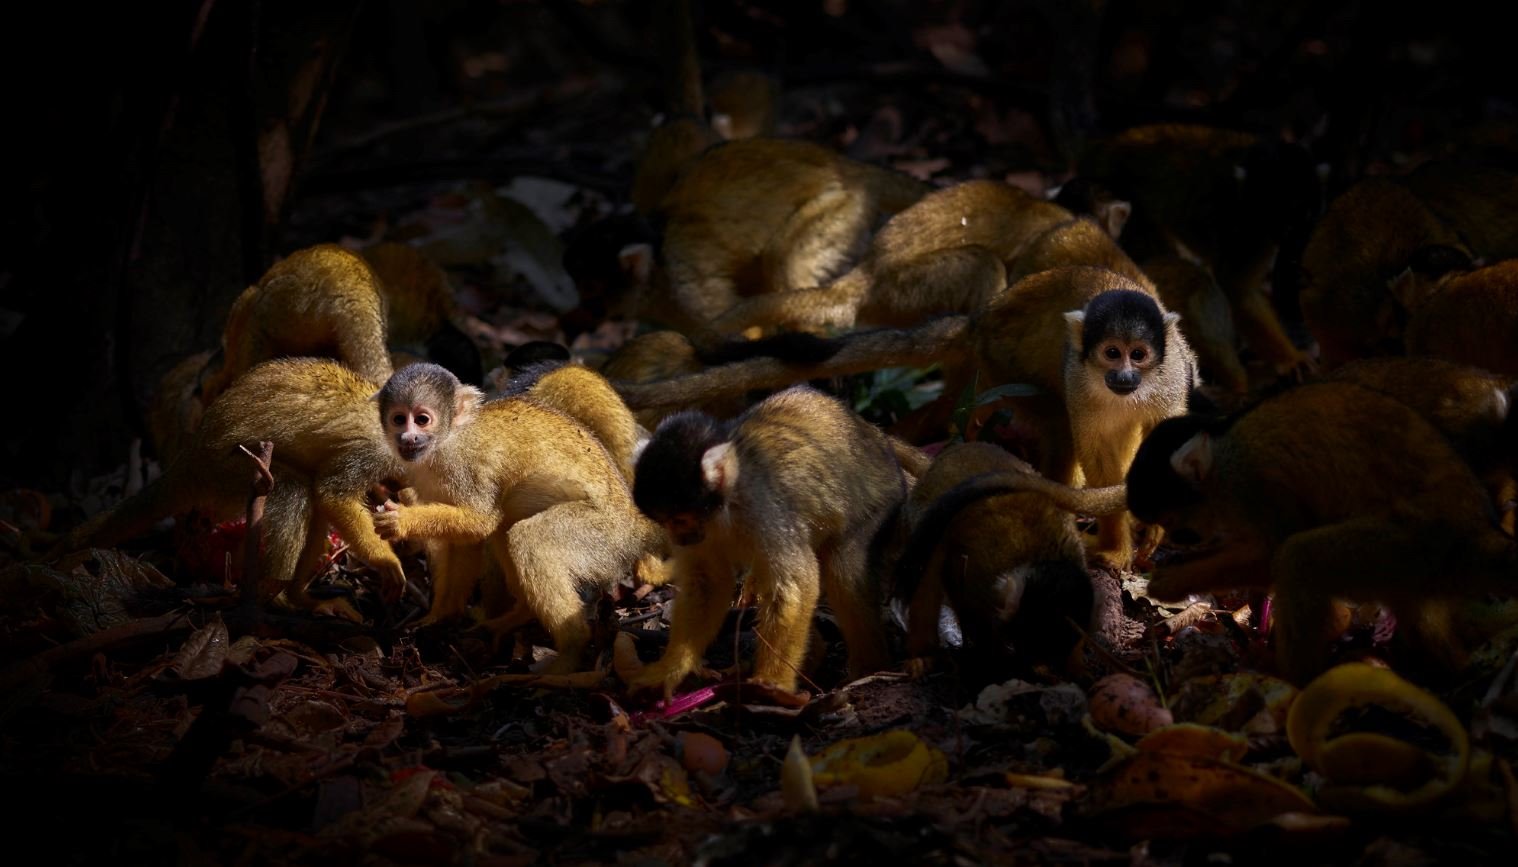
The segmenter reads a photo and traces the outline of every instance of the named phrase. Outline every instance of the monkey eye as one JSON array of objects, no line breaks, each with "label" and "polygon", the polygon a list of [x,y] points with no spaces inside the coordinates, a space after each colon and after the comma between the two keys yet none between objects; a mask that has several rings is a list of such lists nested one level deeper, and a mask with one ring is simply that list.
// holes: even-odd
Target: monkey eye
[{"label": "monkey eye", "polygon": [[430,423],[430,416],[424,413],[420,413],[416,415],[415,420],[418,425],[425,427]]},{"label": "monkey eye", "polygon": [[401,413],[397,413],[392,416],[391,423],[397,426],[403,426],[406,421],[406,416]]},{"label": "monkey eye", "polygon": [[1110,345],[1104,348],[1104,356],[1110,360],[1119,360],[1122,356],[1122,351],[1116,345]]},{"label": "monkey eye", "polygon": [[1141,348],[1135,348],[1130,353],[1130,359],[1135,362],[1143,362],[1147,356],[1145,349]]}]

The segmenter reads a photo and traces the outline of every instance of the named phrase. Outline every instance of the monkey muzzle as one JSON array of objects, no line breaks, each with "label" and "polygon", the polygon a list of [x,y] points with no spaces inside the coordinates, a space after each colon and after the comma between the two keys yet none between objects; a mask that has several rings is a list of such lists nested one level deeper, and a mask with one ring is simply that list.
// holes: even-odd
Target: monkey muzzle
[{"label": "monkey muzzle", "polygon": [[407,433],[400,436],[397,445],[397,451],[402,460],[410,462],[422,457],[428,450],[431,444],[431,437],[424,434],[413,434]]},{"label": "monkey muzzle", "polygon": [[1105,383],[1109,389],[1116,394],[1125,396],[1136,391],[1141,382],[1141,373],[1136,370],[1109,370],[1104,377]]}]

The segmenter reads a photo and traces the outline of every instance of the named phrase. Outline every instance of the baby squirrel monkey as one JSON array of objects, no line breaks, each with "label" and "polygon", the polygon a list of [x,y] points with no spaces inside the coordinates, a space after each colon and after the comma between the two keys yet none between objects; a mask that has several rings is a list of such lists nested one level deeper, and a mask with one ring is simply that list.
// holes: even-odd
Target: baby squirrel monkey
[{"label": "baby squirrel monkey", "polygon": [[[1178,326],[1178,315],[1165,310],[1147,287],[1110,270],[1091,267],[1060,267],[1027,276],[994,298],[977,315],[945,317],[913,329],[855,333],[836,339],[832,356],[817,364],[793,364],[765,358],[747,360],[658,383],[615,385],[633,409],[687,405],[756,388],[777,387],[803,380],[898,366],[922,366],[939,361],[945,365],[945,388],[939,404],[947,411],[977,369],[980,387],[1028,383],[1040,393],[1012,399],[1016,416],[1038,433],[1039,471],[1053,481],[1072,485],[1078,465],[1088,486],[1103,487],[1120,484],[1141,439],[1163,419],[1183,414],[1196,379],[1196,361]],[[1131,536],[1125,515],[1111,515],[1099,521],[1098,555],[1121,568],[1131,562]]]},{"label": "baby squirrel monkey", "polygon": [[201,399],[208,407],[239,376],[259,362],[280,357],[314,356],[335,358],[366,379],[380,384],[392,373],[386,342],[387,326],[386,300],[380,280],[362,258],[334,244],[323,244],[299,250],[270,268],[256,284],[245,289],[233,303],[223,334],[221,364],[202,383]]},{"label": "baby squirrel monkey", "polygon": [[381,572],[383,597],[393,602],[406,584],[401,563],[388,544],[375,535],[365,498],[372,486],[397,475],[399,468],[390,451],[372,400],[378,385],[332,361],[316,359],[280,359],[259,364],[241,376],[206,411],[199,427],[157,478],[136,495],[73,532],[66,547],[111,546],[148,530],[156,521],[200,507],[219,520],[237,517],[246,507],[252,463],[237,451],[239,445],[273,441],[274,487],[265,505],[263,550],[265,598],[283,590],[291,602],[357,620],[359,615],[340,598],[318,605],[304,594],[324,555],[327,526],[338,532],[356,556]]},{"label": "baby squirrel monkey", "polygon": [[1042,478],[1031,466],[1002,449],[986,443],[960,443],[940,452],[909,494],[905,514],[911,532],[898,562],[896,594],[909,602],[907,649],[909,670],[923,672],[939,643],[939,612],[945,597],[955,612],[967,645],[977,656],[996,656],[1010,645],[1020,660],[1058,665],[1068,658],[1080,635],[1073,626],[1089,630],[1093,615],[1094,593],[1083,544],[1070,511],[1092,515],[1120,513],[1125,509],[1125,487],[1074,490]]},{"label": "baby squirrel monkey", "polygon": [[752,679],[792,691],[806,652],[811,619],[820,594],[825,594],[847,642],[850,674],[857,677],[889,665],[881,608],[885,594],[877,572],[877,541],[897,516],[908,486],[891,441],[836,400],[805,387],[795,387],[768,398],[726,424],[694,411],[677,414],[662,422],[638,462],[633,496],[640,510],[663,526],[676,547],[670,578],[679,586],[667,649],[659,661],[644,668],[628,686],[634,690],[661,689],[667,694],[698,667],[732,603],[736,579],[747,568],[744,595],[759,602],[759,642]]},{"label": "baby squirrel monkey", "polygon": [[1236,417],[1218,422],[1188,416],[1162,422],[1145,441],[1127,474],[1128,506],[1140,519],[1163,526],[1171,542],[1196,547],[1195,553],[1157,568],[1149,592],[1160,598],[1181,599],[1187,594],[1227,587],[1275,588],[1275,645],[1283,674],[1301,684],[1324,667],[1327,626],[1333,597],[1388,603],[1402,624],[1427,630],[1429,647],[1455,653],[1459,643],[1440,619],[1442,602],[1461,595],[1518,592],[1518,547],[1500,528],[1483,486],[1443,434],[1412,409],[1388,397],[1347,382],[1324,382],[1298,387],[1267,400]]},{"label": "baby squirrel monkey", "polygon": [[517,608],[484,624],[499,636],[536,618],[553,636],[559,655],[548,669],[557,672],[576,671],[590,637],[579,589],[604,587],[633,570],[640,560],[663,544],[662,532],[635,509],[626,482],[595,435],[564,415],[523,397],[479,403],[480,393],[437,365],[417,364],[398,371],[376,395],[386,437],[419,501],[413,505],[388,503],[372,518],[378,535],[389,540],[416,539],[451,543],[445,569],[434,572],[433,620],[461,612],[480,574],[482,542],[500,567]]}]

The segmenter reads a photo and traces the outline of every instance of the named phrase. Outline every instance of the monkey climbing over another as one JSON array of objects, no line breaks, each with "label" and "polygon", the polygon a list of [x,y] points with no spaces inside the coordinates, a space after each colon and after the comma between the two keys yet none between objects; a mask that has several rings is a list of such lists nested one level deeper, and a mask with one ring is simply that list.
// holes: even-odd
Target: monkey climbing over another
[{"label": "monkey climbing over another", "polygon": [[[918,200],[929,188],[904,174],[847,159],[821,146],[807,142],[772,139],[746,139],[715,145],[689,164],[659,203],[653,219],[662,226],[662,236],[652,243],[632,235],[619,245],[616,233],[583,231],[583,240],[565,253],[577,277],[593,277],[605,299],[596,297],[596,287],[580,286],[584,302],[670,327],[710,343],[717,339],[710,331],[711,321],[745,297],[820,285],[846,270],[865,250],[878,223]],[[617,264],[601,261],[614,254]]]},{"label": "monkey climbing over another", "polygon": [[1332,598],[1387,603],[1405,627],[1425,632],[1425,645],[1458,666],[1461,649],[1447,622],[1449,599],[1477,594],[1518,592],[1518,547],[1498,528],[1496,513],[1479,480],[1441,432],[1412,409],[1390,398],[1348,382],[1324,382],[1297,387],[1226,420],[1181,417],[1163,422],[1146,438],[1127,475],[1128,506],[1139,519],[1164,526],[1169,540],[1193,550],[1155,570],[1149,592],[1163,599],[1230,587],[1274,588],[1276,650],[1283,675],[1301,684],[1323,669]]},{"label": "monkey climbing over another", "polygon": [[556,672],[576,671],[590,637],[580,589],[604,589],[664,544],[661,531],[635,509],[626,482],[595,435],[565,415],[529,399],[515,398],[479,403],[480,394],[437,365],[419,363],[398,371],[376,395],[387,439],[402,466],[402,476],[418,496],[415,506],[389,502],[372,519],[380,537],[391,540],[415,539],[448,544],[445,568],[433,570],[434,598],[429,623],[460,613],[479,579],[485,546],[500,568],[517,607],[483,624],[498,637],[536,618],[553,636],[559,655],[548,668]]},{"label": "monkey climbing over another", "polygon": [[884,326],[912,326],[933,315],[977,312],[1020,277],[1066,264],[1105,267],[1147,286],[1148,280],[1105,232],[1093,222],[1077,218],[1059,206],[998,181],[971,181],[934,191],[891,218],[870,241],[868,251],[856,266],[832,281],[746,299],[717,316],[711,327],[719,334],[734,334],[755,326],[779,326],[802,329],[828,327],[851,328],[857,324]]},{"label": "monkey climbing over another", "polygon": [[666,695],[698,667],[732,603],[737,577],[746,568],[744,595],[760,604],[754,680],[792,691],[806,651],[812,616],[820,595],[825,595],[846,640],[851,676],[860,676],[889,665],[882,613],[886,592],[880,573],[880,547],[898,515],[908,484],[887,437],[835,399],[801,386],[772,396],[727,424],[696,412],[682,412],[663,421],[638,461],[633,497],[641,510],[664,527],[676,547],[670,578],[678,587],[668,646],[660,660],[644,668],[628,686],[635,690],[662,689]]},{"label": "monkey climbing over another", "polygon": [[372,400],[378,385],[332,361],[304,358],[267,361],[242,374],[206,411],[200,425],[156,479],[135,496],[74,531],[64,547],[108,547],[142,533],[163,518],[201,508],[220,521],[242,515],[248,495],[251,464],[237,446],[272,441],[274,486],[265,506],[263,552],[265,599],[283,591],[289,602],[358,620],[358,614],[341,598],[318,604],[304,593],[324,554],[328,526],[337,531],[353,554],[380,572],[385,600],[396,600],[406,583],[401,563],[390,547],[374,533],[365,498],[371,487],[397,475],[400,467],[392,455]]}]

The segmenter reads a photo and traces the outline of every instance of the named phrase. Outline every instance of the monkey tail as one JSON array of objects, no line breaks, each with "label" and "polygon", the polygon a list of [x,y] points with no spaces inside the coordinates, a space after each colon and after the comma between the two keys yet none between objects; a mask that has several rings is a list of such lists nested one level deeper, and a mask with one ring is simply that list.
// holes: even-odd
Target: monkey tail
[{"label": "monkey tail", "polygon": [[917,447],[899,438],[887,435],[888,442],[898,462],[904,471],[914,479],[921,478],[932,462],[932,457]]},{"label": "monkey tail", "polygon": [[48,559],[88,547],[107,548],[142,534],[157,522],[182,510],[190,504],[174,492],[182,491],[188,486],[187,480],[171,475],[172,469],[158,478],[148,483],[136,494],[122,501],[109,511],[96,515],[67,534],[48,555]]},{"label": "monkey tail", "polygon": [[838,349],[821,363],[793,363],[774,358],[755,358],[714,367],[700,372],[649,383],[616,382],[612,383],[631,409],[657,409],[696,405],[719,397],[742,394],[750,390],[782,388],[803,381],[864,372],[894,366],[921,366],[958,357],[967,350],[968,316],[948,316],[912,329],[888,329],[853,333],[836,339]]}]

